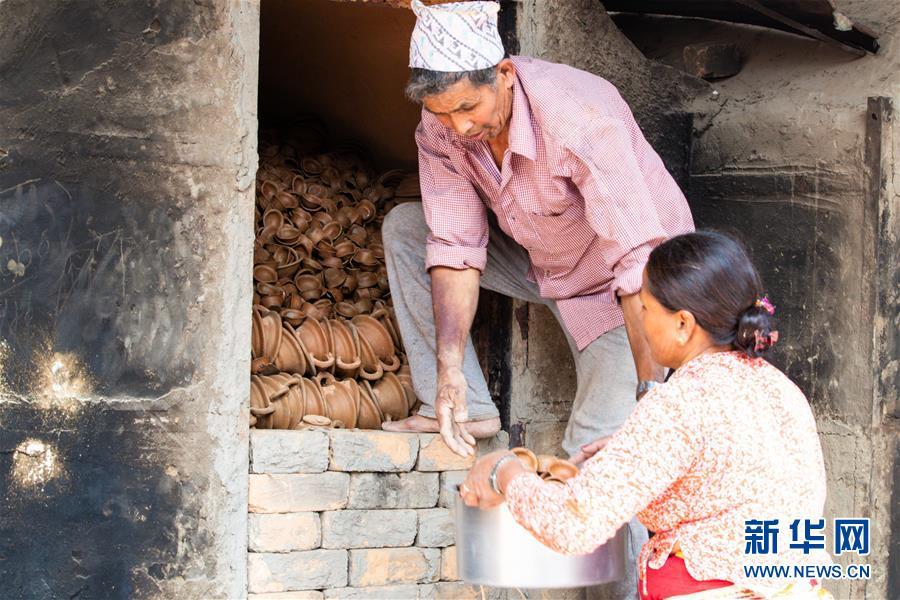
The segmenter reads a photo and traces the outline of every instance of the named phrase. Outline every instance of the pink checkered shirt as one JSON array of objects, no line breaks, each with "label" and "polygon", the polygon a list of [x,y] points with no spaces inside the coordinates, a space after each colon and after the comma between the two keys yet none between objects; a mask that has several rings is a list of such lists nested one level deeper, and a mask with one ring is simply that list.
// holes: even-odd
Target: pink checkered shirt
[{"label": "pink checkered shirt", "polygon": [[693,220],[683,194],[641,132],[629,108],[613,85],[597,76],[569,67],[525,57],[512,57],[518,76],[514,86],[508,149],[498,170],[486,141],[472,141],[443,126],[434,115],[425,110],[416,132],[424,213],[431,231],[427,243],[426,266],[485,269],[489,231],[486,209],[494,210],[500,228],[528,251],[532,265],[529,277],[538,284],[542,298],[556,299],[564,324],[581,351],[600,335],[625,323],[616,296],[636,293],[641,287],[642,271],[651,250],[667,238],[693,230]]}]

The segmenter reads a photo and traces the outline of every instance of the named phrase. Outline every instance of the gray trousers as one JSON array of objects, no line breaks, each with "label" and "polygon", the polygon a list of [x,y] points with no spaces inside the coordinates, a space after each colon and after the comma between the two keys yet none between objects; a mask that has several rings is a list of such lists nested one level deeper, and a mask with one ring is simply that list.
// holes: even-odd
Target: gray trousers
[{"label": "gray trousers", "polygon": [[[434,403],[436,395],[436,335],[432,304],[430,277],[425,268],[426,238],[429,232],[420,202],[397,205],[385,218],[382,233],[391,292],[398,325],[410,364],[414,388],[423,403],[418,414],[435,418]],[[567,331],[566,336],[576,365],[577,391],[562,448],[572,456],[582,445],[615,432],[634,408],[637,376],[624,326],[603,335],[580,352]],[[527,279],[530,261],[526,251],[497,228],[492,226],[487,250],[488,260],[480,281],[481,287],[515,298],[548,306],[562,326],[556,302],[540,297],[537,285]],[[470,337],[467,342],[462,370],[468,383],[467,398],[468,413],[471,420],[488,419],[499,415],[490,395]],[[623,581],[593,589],[589,595],[594,598],[631,598],[636,596],[637,582],[635,566],[640,547],[647,538],[646,529],[633,518],[626,536],[626,575]]]}]

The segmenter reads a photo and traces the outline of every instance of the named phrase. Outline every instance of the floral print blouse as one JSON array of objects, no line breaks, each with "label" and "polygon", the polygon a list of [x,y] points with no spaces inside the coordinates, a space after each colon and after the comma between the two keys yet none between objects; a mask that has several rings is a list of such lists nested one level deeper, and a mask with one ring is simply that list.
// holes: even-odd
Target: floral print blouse
[{"label": "floral print blouse", "polygon": [[827,490],[823,458],[812,411],[803,393],[783,373],[762,359],[751,359],[736,351],[697,356],[677,370],[667,383],[652,388],[602,450],[583,464],[580,473],[564,485],[546,483],[531,473],[515,477],[507,486],[506,500],[512,516],[548,547],[567,554],[586,554],[608,540],[634,515],[654,534],[644,546],[638,562],[642,580],[648,568],[660,568],[672,552],[679,551],[691,576],[698,580],[720,579],[758,588],[766,582],[745,579],[742,567],[755,561],[773,564],[826,564],[832,562],[822,550],[803,555],[780,536],[777,554],[762,558],[746,554],[745,520],[778,519],[782,537],[793,519],[821,519]]}]

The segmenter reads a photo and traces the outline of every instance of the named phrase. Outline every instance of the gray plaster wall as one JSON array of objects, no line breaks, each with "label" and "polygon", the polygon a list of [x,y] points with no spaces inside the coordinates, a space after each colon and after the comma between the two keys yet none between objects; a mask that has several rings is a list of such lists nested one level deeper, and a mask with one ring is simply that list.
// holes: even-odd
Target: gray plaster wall
[{"label": "gray plaster wall", "polygon": [[0,373],[0,485],[6,492],[0,509],[0,596],[6,598],[186,598],[241,597],[246,590],[247,422],[254,177],[256,169],[256,108],[259,2],[32,2],[9,0],[0,3]]}]

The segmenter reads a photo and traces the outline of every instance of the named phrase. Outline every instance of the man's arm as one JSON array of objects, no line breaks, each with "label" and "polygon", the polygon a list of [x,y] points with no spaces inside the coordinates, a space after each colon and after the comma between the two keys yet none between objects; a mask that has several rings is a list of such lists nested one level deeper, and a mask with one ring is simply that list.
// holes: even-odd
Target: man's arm
[{"label": "man's arm", "polygon": [[452,451],[464,456],[474,454],[475,439],[460,424],[468,418],[466,397],[467,383],[462,370],[465,347],[476,310],[479,292],[480,271],[473,268],[459,270],[445,267],[433,267],[430,272],[432,285],[432,298],[436,329],[437,381],[437,391],[435,409],[442,437]]}]

